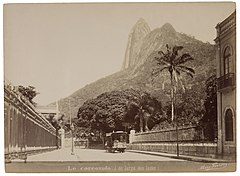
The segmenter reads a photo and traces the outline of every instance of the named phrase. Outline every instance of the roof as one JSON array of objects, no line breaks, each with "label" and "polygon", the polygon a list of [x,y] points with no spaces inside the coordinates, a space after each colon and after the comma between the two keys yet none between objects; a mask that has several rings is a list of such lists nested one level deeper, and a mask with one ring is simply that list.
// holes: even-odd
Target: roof
[{"label": "roof", "polygon": [[56,106],[37,106],[36,108],[37,112],[38,112],[42,114],[57,114],[58,113],[57,108]]},{"label": "roof", "polygon": [[106,133],[106,136],[111,136],[113,134],[126,134],[126,132],[122,131],[115,131],[117,132]]},{"label": "roof", "polygon": [[227,23],[231,20],[234,19],[235,21],[236,15],[236,9],[235,11],[222,21],[219,23],[218,23],[216,27],[222,26],[227,24],[225,23]]},{"label": "roof", "polygon": [[236,30],[236,11],[235,11],[230,15],[226,18],[226,19],[221,22],[217,24],[216,28],[217,32],[217,36],[214,40],[216,41],[214,42],[218,42],[219,38],[224,36],[230,32],[231,31]]}]

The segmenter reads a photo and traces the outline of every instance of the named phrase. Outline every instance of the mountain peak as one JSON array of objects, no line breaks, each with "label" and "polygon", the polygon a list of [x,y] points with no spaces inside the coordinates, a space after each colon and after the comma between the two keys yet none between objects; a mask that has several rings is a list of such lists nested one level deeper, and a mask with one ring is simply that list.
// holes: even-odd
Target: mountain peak
[{"label": "mountain peak", "polygon": [[175,33],[176,32],[172,25],[170,23],[166,23],[160,28],[164,31],[171,32],[171,33]]},{"label": "mountain peak", "polygon": [[137,28],[141,28],[141,31],[143,29],[149,32],[150,30],[150,28],[147,23],[143,18],[139,18],[138,20],[132,29],[132,33],[133,32],[137,30]]},{"label": "mountain peak", "polygon": [[125,69],[134,66],[138,61],[138,55],[140,51],[140,48],[145,37],[151,30],[146,21],[142,18],[140,18],[133,27],[130,34],[129,34],[127,47],[126,49],[125,56],[123,64],[122,69]]},{"label": "mountain peak", "polygon": [[146,19],[140,18],[139,18],[136,24],[143,23],[148,23],[144,20]]}]

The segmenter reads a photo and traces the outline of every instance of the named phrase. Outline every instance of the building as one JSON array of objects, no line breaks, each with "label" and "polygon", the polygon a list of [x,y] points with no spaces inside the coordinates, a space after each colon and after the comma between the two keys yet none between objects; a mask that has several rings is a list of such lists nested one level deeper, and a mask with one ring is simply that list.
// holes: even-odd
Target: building
[{"label": "building", "polygon": [[57,105],[55,105],[41,106],[37,105],[36,108],[37,112],[47,119],[49,118],[49,115],[55,116],[59,114],[58,108]]},{"label": "building", "polygon": [[230,156],[236,156],[236,11],[227,18],[216,26],[217,36],[215,40],[216,44],[217,79],[217,88],[218,86],[217,94],[218,128],[218,154],[225,157]]}]

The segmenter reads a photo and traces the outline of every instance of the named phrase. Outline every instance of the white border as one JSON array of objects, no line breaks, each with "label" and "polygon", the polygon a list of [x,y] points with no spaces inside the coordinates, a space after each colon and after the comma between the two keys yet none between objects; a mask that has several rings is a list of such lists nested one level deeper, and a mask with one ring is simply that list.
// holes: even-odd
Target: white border
[{"label": "white border", "polygon": [[[0,152],[1,150],[0,159],[0,174],[2,175],[18,175],[13,173],[8,173],[6,174],[4,171],[4,140],[3,142],[4,136],[4,128],[3,107],[4,103],[3,98],[3,59],[1,62],[0,73],[2,73],[0,83],[0,89],[1,87],[0,95],[1,103],[0,110],[1,114],[0,123],[0,129],[2,130],[0,133]],[[86,1],[72,0],[68,1],[64,0],[24,0],[19,1],[15,0],[5,0],[1,1],[0,13],[3,14],[3,4],[10,3],[80,3],[86,3],[93,2],[97,3],[104,2],[114,2],[109,0],[107,1],[102,1],[90,0]],[[226,0],[209,0],[211,1],[203,0],[183,0],[181,1],[177,0],[159,1],[151,0],[151,2],[226,2]],[[233,173],[205,173],[208,175],[239,175],[239,157],[237,157],[237,172]],[[234,0],[230,2],[236,2],[237,16],[237,25],[238,26],[239,19],[238,16],[239,2],[235,0]],[[146,2],[148,1],[137,0],[139,1],[134,0],[130,1],[122,0],[124,1],[115,1],[118,2]],[[3,45],[3,25],[2,25],[0,38],[1,36],[1,45]],[[97,174],[89,173],[85,175],[108,175],[112,174],[107,173]],[[239,49],[238,40],[239,39],[238,34],[239,31],[237,27],[237,47],[237,51],[240,51]],[[238,130],[237,131],[237,146],[240,146]],[[41,174],[42,176],[45,175],[63,175],[64,173],[59,173],[55,174]],[[193,173],[177,173],[180,175],[192,175]],[[1,46],[0,52],[2,57],[1,58],[2,60],[3,56],[3,46]],[[117,173],[113,175],[130,175],[131,174],[121,173]],[[165,175],[169,175],[170,174],[164,173],[156,173],[152,175],[157,175],[161,174]],[[237,105],[236,113],[238,116],[239,112],[239,108]],[[137,173],[132,174],[135,175],[144,175],[146,174]],[[240,76],[237,76],[237,85],[239,82]],[[240,65],[237,59],[237,67],[238,69]],[[3,18],[0,19],[1,24],[3,24]],[[239,120],[237,120],[237,128],[239,125]],[[204,173],[195,173],[193,174],[199,175]],[[237,98],[238,96],[238,86],[237,88]],[[240,152],[239,150],[237,150],[237,154],[239,154]],[[68,173],[68,175],[72,175],[74,173]],[[37,175],[35,174],[26,174],[29,175]],[[238,98],[236,102],[238,106]],[[151,173],[145,173],[149,175]],[[170,175],[171,175],[175,173],[171,173]],[[238,119],[237,116],[235,117]]]}]

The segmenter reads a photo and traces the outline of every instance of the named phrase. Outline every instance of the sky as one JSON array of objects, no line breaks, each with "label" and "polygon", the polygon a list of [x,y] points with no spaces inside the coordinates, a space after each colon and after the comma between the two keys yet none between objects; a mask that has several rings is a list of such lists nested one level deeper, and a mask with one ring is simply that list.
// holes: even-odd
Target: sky
[{"label": "sky", "polygon": [[40,94],[33,100],[41,105],[45,105],[66,97],[88,84],[120,70],[123,62],[129,34],[132,28],[139,18],[144,18],[152,30],[161,26],[167,22],[172,24],[176,31],[195,36],[196,39],[214,44],[214,39],[216,36],[215,26],[231,14],[235,9],[235,3],[147,3],[135,4],[137,3],[119,4],[113,4],[12,4],[4,6],[4,78],[9,81],[14,85],[34,86]]}]

